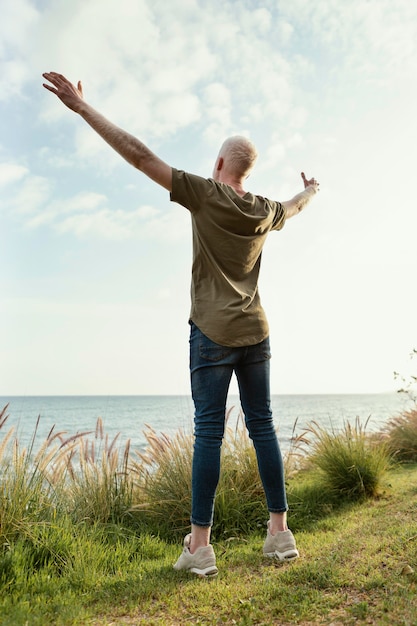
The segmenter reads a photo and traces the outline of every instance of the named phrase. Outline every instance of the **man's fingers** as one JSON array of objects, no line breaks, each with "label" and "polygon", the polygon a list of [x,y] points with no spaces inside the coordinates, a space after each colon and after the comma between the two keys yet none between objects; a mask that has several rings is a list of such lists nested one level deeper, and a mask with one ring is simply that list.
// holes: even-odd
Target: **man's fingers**
[{"label": "man's fingers", "polygon": [[60,80],[65,80],[65,77],[61,74],[54,72],[47,72],[43,74],[43,75],[49,79],[57,80],[62,79]]},{"label": "man's fingers", "polygon": [[52,83],[56,86],[57,86],[64,84],[69,84],[68,78],[67,80],[65,76],[64,76],[55,72],[47,72],[43,74],[43,77],[50,81]]},{"label": "man's fingers", "polygon": [[[43,77],[51,83],[56,87],[60,86],[59,85],[59,81],[57,80],[57,76],[53,73],[45,73],[44,72]],[[48,88],[51,90],[48,86],[47,88]],[[45,87],[47,86],[45,85],[44,85]]]},{"label": "man's fingers", "polygon": [[54,93],[57,93],[57,90],[53,87],[50,86],[50,85],[43,83],[43,87],[50,91]]},{"label": "man's fingers", "polygon": [[314,177],[309,180],[306,177],[304,172],[301,172],[301,176],[303,180],[305,187],[312,186],[318,187],[320,185]]},{"label": "man's fingers", "polygon": [[77,87],[76,87],[64,76],[55,72],[46,72],[41,75],[51,83],[52,83],[53,87],[44,83],[43,86],[50,91],[61,97],[65,94],[66,95],[72,92],[78,91],[79,96],[83,97],[83,91],[82,82],[78,80]]},{"label": "man's fingers", "polygon": [[53,72],[45,72],[44,74],[43,72],[43,77],[52,82],[57,79],[57,74]]}]

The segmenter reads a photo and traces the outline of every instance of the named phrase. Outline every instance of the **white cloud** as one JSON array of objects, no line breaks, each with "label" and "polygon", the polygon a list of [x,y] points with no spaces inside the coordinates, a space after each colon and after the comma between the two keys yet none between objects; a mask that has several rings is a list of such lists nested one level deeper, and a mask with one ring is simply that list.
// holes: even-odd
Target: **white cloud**
[{"label": "white cloud", "polygon": [[36,31],[40,16],[32,2],[25,0],[6,0],[2,5],[0,27],[0,55],[2,59],[2,69],[0,77],[0,102],[5,101],[21,92],[24,85],[30,77],[30,65],[26,64],[35,43],[33,35]]},{"label": "white cloud", "polygon": [[281,45],[285,45],[289,44],[295,31],[294,26],[290,23],[284,20],[280,19],[276,25],[277,29],[278,38],[281,44]]},{"label": "white cloud", "polygon": [[7,162],[0,165],[0,185],[8,186],[8,193],[4,197],[1,204],[5,212],[21,223],[24,228],[31,230],[48,227],[59,234],[71,234],[78,238],[118,240],[131,239],[165,241],[173,241],[183,238],[188,231],[189,218],[187,211],[172,207],[166,213],[150,204],[141,206],[135,209],[121,209],[114,205],[105,194],[89,191],[83,191],[67,197],[62,189],[54,194],[49,180],[43,177],[34,175],[25,167],[16,163]]},{"label": "white cloud", "polygon": [[242,11],[242,15],[241,22],[245,29],[245,31],[249,29],[256,34],[263,35],[269,31],[270,31],[272,23],[272,16],[269,10],[263,7],[252,11]]},{"label": "white cloud", "polygon": [[281,9],[283,13],[291,22],[311,31],[309,40],[304,42],[307,49],[312,49],[319,53],[325,67],[333,67],[335,80],[339,75],[346,82],[347,75],[378,82],[388,87],[402,78],[411,71],[417,71],[417,60],[415,52],[415,42],[417,38],[417,4],[407,0],[371,0],[367,2],[360,0],[352,0],[348,3],[337,0],[315,3],[304,0],[292,0],[292,3],[283,3]]},{"label": "white cloud", "polygon": [[[214,78],[233,90],[232,106],[236,124],[239,111],[243,106],[246,117],[257,100],[263,100],[263,112],[271,101],[270,112],[288,111],[289,81],[289,68],[274,43],[275,35],[272,31],[272,15],[264,8],[252,10],[243,8],[236,14],[229,4],[208,6],[203,10],[194,2],[183,3],[173,2],[168,5],[139,3],[133,11],[128,3],[122,2],[117,14],[106,5],[95,0],[88,0],[67,19],[65,29],[56,40],[56,60],[74,81],[83,76],[86,96],[95,106],[123,125],[127,124],[132,132],[167,136],[210,115],[210,102],[206,110],[195,93],[199,86]],[[47,31],[56,30],[58,9],[50,8],[45,17]],[[71,49],[70,42],[77,38],[77,53],[83,60],[81,66],[76,55],[65,57],[65,50]],[[49,100],[44,116],[57,115],[57,104]],[[92,29],[87,38],[83,36],[87,22]],[[287,33],[290,29],[287,22],[278,23]],[[187,24],[191,19],[194,23],[191,29]],[[64,109],[60,110],[60,117],[64,116]],[[254,47],[254,36],[259,38]],[[107,59],[103,70],[102,59]],[[183,13],[186,21],[180,20]]]},{"label": "white cloud", "polygon": [[78,212],[92,212],[98,208],[108,200],[105,195],[94,192],[81,192],[70,198],[56,201],[55,200],[53,205],[56,213],[56,215]]},{"label": "white cloud", "polygon": [[139,208],[138,208],[136,212],[138,217],[142,219],[145,219],[154,218],[160,214],[160,211],[155,208],[156,207],[150,206],[143,206]]},{"label": "white cloud", "polygon": [[27,175],[20,186],[16,189],[15,193],[10,195],[7,201],[12,209],[19,215],[25,219],[39,210],[44,206],[50,196],[51,191],[49,181],[43,177],[34,175]]},{"label": "white cloud", "polygon": [[[213,55],[208,51],[204,39],[196,32],[188,30],[176,20],[167,22],[168,7],[158,7],[145,2],[119,2],[117,13],[112,5],[94,0],[86,0],[77,11],[72,11],[66,22],[64,32],[58,25],[58,18],[62,23],[62,7],[51,5],[45,16],[47,34],[58,29],[61,35],[55,40],[55,62],[60,64],[63,72],[75,81],[82,77],[86,97],[109,116],[115,117],[123,124],[127,123],[133,132],[171,133],[198,118],[198,100],[191,90],[203,76],[202,67],[206,73],[213,64]],[[157,123],[149,130],[149,119],[155,119],[155,108],[158,112]],[[57,105],[49,101],[45,115],[49,115]],[[77,40],[76,55],[71,43]]]},{"label": "white cloud", "polygon": [[125,239],[130,236],[129,222],[129,218],[123,211],[117,211],[113,212],[108,209],[103,209],[92,213],[72,215],[64,218],[55,224],[55,228],[58,233],[71,233],[81,238],[92,236],[107,239],[112,239],[116,240]]},{"label": "white cloud", "polygon": [[4,61],[2,64],[2,69],[0,81],[0,100],[6,100],[20,93],[23,86],[29,77],[28,69],[24,62],[24,61],[17,59]]},{"label": "white cloud", "polygon": [[204,133],[209,143],[218,143],[220,138],[228,135],[233,127],[232,116],[232,103],[230,90],[226,85],[219,82],[214,82],[207,85],[203,92],[203,102],[205,110],[206,127]]},{"label": "white cloud", "polygon": [[65,148],[57,146],[52,147],[50,146],[42,146],[37,153],[37,159],[45,165],[50,172],[52,169],[73,167],[76,163],[76,155],[69,153],[67,147]]},{"label": "white cloud", "polygon": [[[49,214],[49,221],[52,227],[60,234],[72,234],[81,239],[103,239],[121,241],[130,239],[165,242],[173,242],[189,236],[189,217],[186,210],[180,211],[171,210],[163,213],[151,206],[142,206],[135,210],[124,210],[111,208],[107,206],[94,210],[68,215],[59,215],[55,212]],[[40,216],[36,224],[34,220],[32,225],[40,225],[42,217]]]},{"label": "white cloud", "polygon": [[10,163],[0,163],[0,186],[4,186],[15,182],[20,180],[27,175],[28,171],[26,167],[16,163]]}]

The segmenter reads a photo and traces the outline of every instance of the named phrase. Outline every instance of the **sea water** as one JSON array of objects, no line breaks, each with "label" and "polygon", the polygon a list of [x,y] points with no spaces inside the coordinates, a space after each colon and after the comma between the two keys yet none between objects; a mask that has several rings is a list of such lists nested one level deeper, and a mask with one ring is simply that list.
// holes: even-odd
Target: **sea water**
[{"label": "sea water", "polygon": [[[5,434],[12,428],[21,448],[30,445],[36,428],[36,442],[41,444],[52,430],[63,433],[63,439],[84,432],[95,433],[98,418],[102,419],[104,432],[111,442],[117,436],[117,445],[124,446],[129,439],[131,448],[141,450],[146,446],[145,431],[148,425],[158,434],[163,433],[171,437],[180,430],[191,434],[193,429],[193,404],[190,396],[178,395],[150,396],[0,396],[0,410],[7,404],[8,419],[0,430],[0,442]],[[327,429],[337,431],[348,422],[354,424],[357,419],[370,431],[380,431],[388,420],[410,407],[410,401],[402,394],[390,393],[386,394],[336,395],[272,395],[272,407],[282,450],[288,449],[292,437],[301,434],[312,421]],[[240,414],[240,404],[237,396],[229,396],[227,406],[230,415],[229,424],[233,429]]]}]

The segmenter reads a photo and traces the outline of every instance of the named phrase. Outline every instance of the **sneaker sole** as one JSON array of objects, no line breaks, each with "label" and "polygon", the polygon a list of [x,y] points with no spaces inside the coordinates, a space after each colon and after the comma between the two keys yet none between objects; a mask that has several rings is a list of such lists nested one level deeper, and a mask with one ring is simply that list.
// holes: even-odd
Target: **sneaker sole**
[{"label": "sneaker sole", "polygon": [[299,554],[297,550],[291,550],[282,553],[278,551],[275,551],[271,553],[264,553],[264,556],[271,558],[276,558],[281,561],[290,561],[294,560],[299,557]]},{"label": "sneaker sole", "polygon": [[217,567],[213,566],[207,568],[201,569],[194,567],[190,568],[188,571],[201,577],[213,577],[217,576],[218,572],[218,571]]}]

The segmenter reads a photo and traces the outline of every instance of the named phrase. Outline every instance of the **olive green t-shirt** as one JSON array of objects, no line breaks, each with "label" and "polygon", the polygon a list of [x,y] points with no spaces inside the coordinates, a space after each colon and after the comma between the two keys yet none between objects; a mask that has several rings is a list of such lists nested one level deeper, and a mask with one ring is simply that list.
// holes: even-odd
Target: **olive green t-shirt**
[{"label": "olive green t-shirt", "polygon": [[236,347],[257,344],[269,335],[268,322],[259,297],[258,280],[263,245],[269,232],[283,228],[285,220],[285,209],[280,203],[247,192],[242,198],[228,185],[173,169],[171,200],[186,207],[191,212],[193,239],[193,254],[190,319],[209,338],[220,345]]}]

